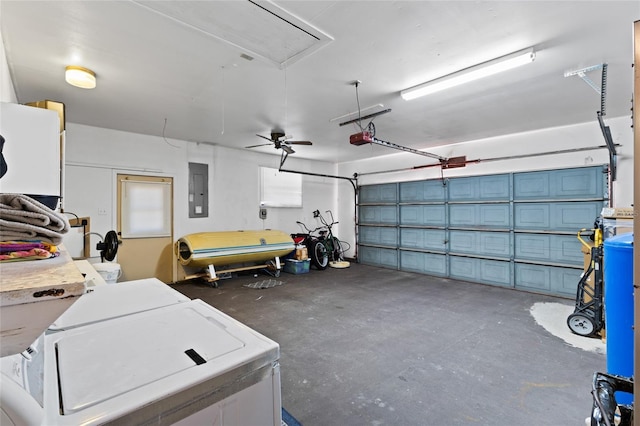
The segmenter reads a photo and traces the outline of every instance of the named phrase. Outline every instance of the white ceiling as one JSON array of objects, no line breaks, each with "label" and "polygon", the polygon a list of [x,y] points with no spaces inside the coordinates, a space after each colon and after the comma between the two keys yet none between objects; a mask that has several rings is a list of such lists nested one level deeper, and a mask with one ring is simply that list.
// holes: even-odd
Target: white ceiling
[{"label": "white ceiling", "polygon": [[[281,128],[294,139],[313,141],[313,146],[296,146],[296,156],[334,162],[348,161],[393,153],[392,149],[378,145],[350,146],[349,135],[358,131],[356,124],[340,127],[333,119],[357,110],[356,93],[351,81],[361,80],[358,90],[361,109],[380,104],[393,111],[375,118],[376,137],[415,150],[535,129],[594,121],[600,106],[600,96],[577,76],[565,78],[563,72],[608,63],[607,117],[630,115],[632,88],[632,22],[640,18],[640,1],[286,1],[266,2],[230,1],[0,1],[0,19],[8,63],[19,103],[47,99],[65,102],[68,122],[240,148],[265,142],[254,135],[268,135],[273,128]],[[537,56],[533,63],[505,73],[412,101],[405,101],[398,95],[402,89],[533,45]],[[64,83],[64,67],[77,64],[95,70],[99,84],[93,91],[76,88]],[[600,86],[599,70],[587,75]],[[273,146],[252,149],[277,154]]]}]

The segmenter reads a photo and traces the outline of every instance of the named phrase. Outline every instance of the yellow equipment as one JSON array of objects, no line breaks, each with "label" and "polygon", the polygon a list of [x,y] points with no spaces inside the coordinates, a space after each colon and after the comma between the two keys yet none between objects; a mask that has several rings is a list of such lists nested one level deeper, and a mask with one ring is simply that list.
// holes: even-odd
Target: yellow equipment
[{"label": "yellow equipment", "polygon": [[[278,230],[250,230],[248,231],[229,231],[196,233],[187,235],[179,239],[176,243],[176,249],[180,263],[185,266],[201,268],[207,268],[210,282],[216,280],[215,267],[231,266],[223,270],[227,272],[272,267],[279,276],[280,264],[279,257],[287,255],[295,249],[294,243],[290,235]],[[271,265],[264,262],[273,260]]]}]

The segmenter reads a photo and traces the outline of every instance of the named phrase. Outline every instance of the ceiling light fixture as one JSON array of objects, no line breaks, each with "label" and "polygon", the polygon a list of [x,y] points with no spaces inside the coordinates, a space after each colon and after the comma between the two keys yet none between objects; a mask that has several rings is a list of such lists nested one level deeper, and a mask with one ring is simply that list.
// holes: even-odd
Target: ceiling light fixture
[{"label": "ceiling light fixture", "polygon": [[66,67],[65,74],[65,81],[71,85],[81,88],[86,89],[92,89],[96,87],[96,74],[91,70],[83,67],[70,65]]},{"label": "ceiling light fixture", "polygon": [[330,119],[329,122],[334,122],[352,116],[356,116],[360,113],[363,113],[370,110],[380,108],[384,108],[384,106],[381,102],[377,104],[373,105],[360,109],[360,111],[355,111]]},{"label": "ceiling light fixture", "polygon": [[400,94],[404,100],[410,100],[460,85],[508,70],[534,61],[535,55],[533,48],[528,48],[458,71],[453,73],[421,84],[401,91]]}]

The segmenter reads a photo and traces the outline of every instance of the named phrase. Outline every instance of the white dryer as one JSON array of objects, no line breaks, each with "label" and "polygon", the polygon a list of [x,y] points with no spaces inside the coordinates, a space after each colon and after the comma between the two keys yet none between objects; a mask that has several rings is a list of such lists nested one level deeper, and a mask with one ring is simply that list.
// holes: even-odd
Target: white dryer
[{"label": "white dryer", "polygon": [[[107,306],[101,302],[111,299],[124,301],[115,295],[126,283],[104,287],[105,297],[87,298],[87,304],[63,315],[42,338],[36,355],[42,366],[43,385],[40,391],[33,385],[25,392],[42,410],[38,414],[42,425],[148,424],[281,425],[281,412],[279,357],[279,345],[200,300],[183,300],[178,296],[176,302],[154,307],[137,305],[137,311],[117,306],[102,312],[91,307]],[[153,299],[154,285],[150,285],[145,299]],[[33,408],[32,403],[24,405]]]}]

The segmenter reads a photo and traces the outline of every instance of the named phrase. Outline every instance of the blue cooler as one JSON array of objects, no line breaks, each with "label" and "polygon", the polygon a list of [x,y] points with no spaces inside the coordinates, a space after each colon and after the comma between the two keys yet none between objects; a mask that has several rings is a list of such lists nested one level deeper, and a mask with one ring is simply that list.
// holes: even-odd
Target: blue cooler
[{"label": "blue cooler", "polygon": [[[604,295],[607,359],[607,373],[627,377],[634,377],[634,334],[633,330],[634,316],[633,271],[633,233],[627,233],[610,238],[604,241]],[[625,392],[616,392],[616,401],[620,404],[632,404],[634,395]]]}]

